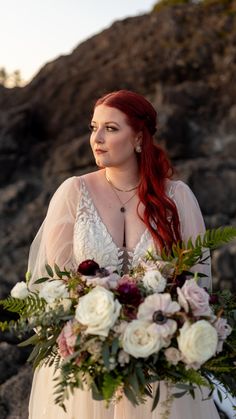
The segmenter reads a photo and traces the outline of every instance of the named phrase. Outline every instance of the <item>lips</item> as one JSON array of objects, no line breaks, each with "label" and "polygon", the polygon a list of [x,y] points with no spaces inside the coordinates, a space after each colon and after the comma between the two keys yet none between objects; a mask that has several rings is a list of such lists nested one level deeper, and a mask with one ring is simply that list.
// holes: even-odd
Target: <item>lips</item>
[{"label": "lips", "polygon": [[95,152],[97,154],[102,154],[106,153],[106,151],[101,149],[96,149]]}]

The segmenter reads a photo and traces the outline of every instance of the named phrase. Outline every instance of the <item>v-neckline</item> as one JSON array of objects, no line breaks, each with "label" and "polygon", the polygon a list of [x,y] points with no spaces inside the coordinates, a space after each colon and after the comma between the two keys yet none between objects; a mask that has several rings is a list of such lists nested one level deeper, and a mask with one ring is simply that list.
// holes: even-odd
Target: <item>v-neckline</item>
[{"label": "v-neckline", "polygon": [[120,250],[125,251],[130,254],[135,254],[135,253],[137,249],[143,241],[146,235],[149,234],[149,233],[147,226],[141,235],[136,245],[131,249],[124,247],[119,247],[114,240],[106,225],[103,221],[99,213],[99,212],[94,203],[91,195],[90,192],[87,187],[85,180],[81,177],[80,178],[81,185],[87,195],[88,198],[91,203],[93,209],[101,225],[115,247],[120,251]]}]

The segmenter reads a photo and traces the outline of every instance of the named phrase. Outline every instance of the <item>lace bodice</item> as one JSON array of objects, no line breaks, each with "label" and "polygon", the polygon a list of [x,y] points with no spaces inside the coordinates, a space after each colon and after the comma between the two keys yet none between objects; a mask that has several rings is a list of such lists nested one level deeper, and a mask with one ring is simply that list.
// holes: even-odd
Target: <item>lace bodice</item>
[{"label": "lace bodice", "polygon": [[81,193],[76,216],[76,220],[74,230],[74,256],[77,264],[86,259],[95,259],[99,265],[105,267],[112,266],[121,271],[125,271],[138,264],[139,259],[153,246],[153,240],[147,228],[143,233],[134,249],[127,250],[123,248],[119,248],[114,242],[107,228],[101,219],[83,180],[81,178],[80,185]]},{"label": "lace bodice", "polygon": [[[151,235],[147,229],[143,233],[134,249],[118,248],[104,223],[100,217],[82,177],[74,176],[63,182],[54,194],[49,205],[46,217],[33,241],[30,249],[28,269],[31,273],[30,287],[35,288],[34,281],[46,274],[45,265],[47,263],[52,266],[56,263],[61,269],[65,268],[69,269],[77,267],[79,263],[86,259],[94,259],[103,267],[111,266],[121,271],[137,265],[140,259],[148,249],[153,248],[153,241]],[[181,181],[168,180],[166,184],[166,193],[175,203],[178,211],[180,223],[182,239],[186,241],[191,237],[194,241],[198,234],[204,233],[205,229],[203,218],[196,198],[188,186]],[[196,267],[210,278],[210,264]],[[201,282],[205,286],[210,286],[209,278]]]}]

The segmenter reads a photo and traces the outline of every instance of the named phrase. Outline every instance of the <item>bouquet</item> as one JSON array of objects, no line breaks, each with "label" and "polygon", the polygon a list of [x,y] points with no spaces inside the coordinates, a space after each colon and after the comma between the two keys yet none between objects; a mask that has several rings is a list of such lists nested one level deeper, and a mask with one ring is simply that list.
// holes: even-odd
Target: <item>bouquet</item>
[{"label": "bouquet", "polygon": [[[208,249],[212,249],[236,237],[236,229],[231,226],[207,231],[203,237],[199,235],[194,243],[190,240],[173,245],[171,253],[164,250],[160,256],[151,251],[142,259],[137,267],[122,275],[110,267],[100,267],[95,260],[85,260],[73,271],[45,265],[48,276],[36,279],[33,289],[28,288],[30,273],[26,274],[26,282],[18,282],[11,291],[11,296],[0,302],[7,310],[18,313],[19,319],[0,323],[2,330],[11,329],[23,337],[30,332],[30,336],[19,346],[35,345],[29,357],[35,367],[45,364],[54,367],[58,374],[55,383],[55,402],[65,409],[65,400],[70,392],[77,388],[91,390],[93,399],[103,400],[108,404],[126,396],[134,406],[145,402],[148,396],[153,399],[152,410],[156,407],[160,397],[159,382],[163,380],[176,388],[173,397],[180,397],[189,392],[194,398],[194,390],[206,385],[209,389],[209,397],[218,385],[223,384],[225,391],[236,397],[235,382],[230,377],[235,376],[236,366],[236,298],[228,291],[213,294],[198,285],[199,278],[205,275],[198,273],[192,274],[189,269],[198,264],[207,263]],[[222,395],[218,389],[220,400]]]}]

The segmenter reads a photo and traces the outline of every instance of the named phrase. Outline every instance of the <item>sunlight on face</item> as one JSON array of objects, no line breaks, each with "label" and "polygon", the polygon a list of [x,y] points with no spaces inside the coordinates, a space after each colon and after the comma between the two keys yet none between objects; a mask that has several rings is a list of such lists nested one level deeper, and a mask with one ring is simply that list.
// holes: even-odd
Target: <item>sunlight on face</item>
[{"label": "sunlight on face", "polygon": [[95,108],[91,123],[91,132],[90,142],[97,165],[101,167],[117,167],[131,164],[136,160],[135,147],[138,140],[138,136],[128,124],[124,113],[117,109],[104,105],[100,105]]}]

